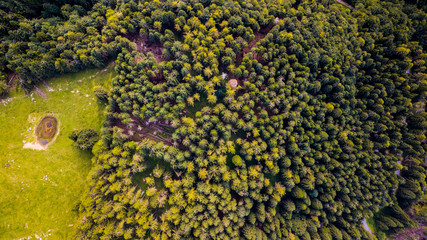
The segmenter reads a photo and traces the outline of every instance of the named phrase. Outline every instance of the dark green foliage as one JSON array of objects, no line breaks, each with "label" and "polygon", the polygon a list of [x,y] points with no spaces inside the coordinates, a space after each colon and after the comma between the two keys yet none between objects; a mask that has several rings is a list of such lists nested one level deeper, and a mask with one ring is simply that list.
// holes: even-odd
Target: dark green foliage
[{"label": "dark green foliage", "polygon": [[99,140],[99,134],[93,129],[84,129],[80,130],[77,130],[73,131],[69,137],[72,141],[73,140],[76,147],[82,150],[87,150],[91,151],[96,142]]},{"label": "dark green foliage", "polygon": [[108,101],[108,97],[109,95],[107,91],[100,86],[96,86],[94,89],[95,96],[96,96],[98,100],[102,103],[107,103]]},{"label": "dark green foliage", "polygon": [[8,89],[7,86],[7,81],[5,80],[7,80],[4,76],[3,79],[1,75],[0,77],[0,96],[2,96],[6,94]]},{"label": "dark green foliage", "polygon": [[[101,28],[107,28],[107,10],[108,4],[102,4],[84,0],[68,1],[37,1],[1,1],[0,6],[0,76],[7,72],[13,72],[17,74],[18,83],[27,89],[31,89],[36,84],[61,73],[73,72],[90,67],[103,67],[111,57],[115,55],[120,45],[127,45],[120,38],[116,38],[118,33],[111,35],[109,31],[102,32]],[[45,18],[30,19],[33,16],[39,16],[41,10]],[[92,11],[87,12],[93,7]]]},{"label": "dark green foliage", "polygon": [[18,1],[12,0],[4,0],[0,2],[0,9],[5,11],[13,13],[20,14],[27,17],[38,17],[41,13],[43,17],[47,17],[56,16],[60,15],[60,9],[65,5],[69,7],[72,6],[81,8],[82,10],[91,8],[96,1],[94,0],[22,0]]}]

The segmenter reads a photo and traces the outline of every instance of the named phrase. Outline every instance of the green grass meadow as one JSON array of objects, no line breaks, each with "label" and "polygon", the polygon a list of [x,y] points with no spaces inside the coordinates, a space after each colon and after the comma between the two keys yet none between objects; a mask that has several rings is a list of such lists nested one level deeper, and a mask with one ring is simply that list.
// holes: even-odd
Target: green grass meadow
[{"label": "green grass meadow", "polygon": [[[69,74],[49,80],[49,86],[39,86],[46,94],[47,98],[42,98],[34,92],[28,96],[22,93],[14,93],[12,98],[0,103],[0,239],[64,239],[73,239],[74,226],[78,216],[73,209],[86,187],[86,179],[91,166],[92,153],[84,152],[72,146],[72,142],[68,137],[73,130],[90,127],[100,130],[103,119],[104,106],[98,103],[93,93],[93,86],[100,85],[107,89],[111,88],[111,81],[115,74],[112,66],[105,71],[97,70],[88,70],[73,74]],[[29,118],[51,114],[55,116],[59,122],[59,133],[53,143],[45,150],[23,149],[24,141],[32,132],[34,123],[30,123]]]}]

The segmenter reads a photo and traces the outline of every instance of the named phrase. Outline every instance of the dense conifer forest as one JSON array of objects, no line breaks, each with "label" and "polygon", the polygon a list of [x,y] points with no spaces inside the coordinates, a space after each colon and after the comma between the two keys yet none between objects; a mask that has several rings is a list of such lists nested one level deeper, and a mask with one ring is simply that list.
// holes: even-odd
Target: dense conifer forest
[{"label": "dense conifer forest", "polygon": [[[0,3],[0,93],[5,96],[11,87],[30,90],[50,77],[89,68],[104,67],[113,61],[118,75],[113,81],[113,89],[95,89],[99,101],[107,104],[104,125],[99,135],[91,130],[77,132],[71,137],[81,149],[91,148],[94,156],[86,193],[76,207],[81,216],[77,224],[76,238],[85,239],[382,239],[399,239],[409,229],[421,239],[427,235],[426,156],[427,26],[427,1],[409,1],[349,0],[346,5],[332,0],[129,0],[17,1],[7,0]],[[368,218],[374,233],[369,233],[361,223]]]}]

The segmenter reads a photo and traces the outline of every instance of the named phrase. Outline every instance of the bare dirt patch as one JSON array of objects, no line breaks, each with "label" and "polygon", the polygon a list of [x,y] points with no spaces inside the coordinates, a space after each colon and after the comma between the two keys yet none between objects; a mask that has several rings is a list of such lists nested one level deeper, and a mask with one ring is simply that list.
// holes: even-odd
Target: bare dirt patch
[{"label": "bare dirt patch", "polygon": [[236,79],[232,79],[228,81],[228,85],[233,89],[236,89],[238,85],[238,81]]},{"label": "bare dirt patch", "polygon": [[37,143],[33,143],[25,142],[23,148],[25,149],[40,150],[46,150],[46,147],[36,142]]},{"label": "bare dirt patch", "polygon": [[163,53],[162,54],[163,49],[163,45],[159,42],[153,42],[149,40],[148,36],[144,35],[145,36],[141,36],[138,34],[128,34],[126,37],[131,41],[135,43],[136,45],[136,50],[145,54],[145,55],[150,52],[153,54],[157,62],[158,63],[164,60]]}]

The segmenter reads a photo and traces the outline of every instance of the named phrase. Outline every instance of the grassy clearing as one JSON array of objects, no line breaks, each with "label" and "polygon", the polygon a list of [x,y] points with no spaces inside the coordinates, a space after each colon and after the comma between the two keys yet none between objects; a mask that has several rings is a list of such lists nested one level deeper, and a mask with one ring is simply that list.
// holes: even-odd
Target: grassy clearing
[{"label": "grassy clearing", "polygon": [[[110,89],[112,78],[115,74],[111,66],[107,71],[89,70],[56,78],[49,81],[49,87],[42,86],[38,87],[46,93],[47,99],[39,97],[35,92],[28,96],[16,92],[11,100],[0,103],[0,177],[0,239],[32,238],[55,239],[73,239],[72,235],[74,231],[73,226],[77,218],[77,213],[72,210],[84,190],[86,183],[86,178],[91,166],[91,153],[81,151],[72,146],[72,142],[68,137],[73,130],[89,127],[99,130],[103,119],[103,112],[104,106],[98,104],[93,93],[93,86],[100,85]],[[23,141],[31,130],[30,116],[54,114],[59,122],[59,133],[55,141],[45,150],[40,151],[28,149],[23,149]]]}]

